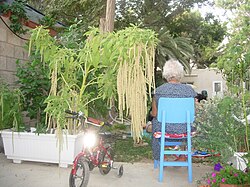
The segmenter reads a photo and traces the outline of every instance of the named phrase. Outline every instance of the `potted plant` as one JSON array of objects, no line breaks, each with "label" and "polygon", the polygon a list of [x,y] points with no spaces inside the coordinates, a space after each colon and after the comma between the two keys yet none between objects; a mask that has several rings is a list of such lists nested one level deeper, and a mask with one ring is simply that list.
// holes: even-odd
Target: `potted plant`
[{"label": "potted plant", "polygon": [[11,22],[10,27],[15,33],[22,34],[26,34],[26,33],[28,30],[23,27],[23,25],[28,19],[27,14],[26,16],[25,5],[26,1],[22,0],[16,0],[9,4],[4,2],[0,3],[0,13],[3,13],[3,16],[8,17],[10,21]]},{"label": "potted plant", "polygon": [[[140,29],[136,27],[127,28],[116,33],[100,33],[98,29],[94,28],[85,33],[85,40],[83,44],[77,46],[80,48],[72,48],[63,44],[63,40],[58,46],[58,41],[48,35],[48,31],[42,27],[37,27],[31,36],[29,49],[34,48],[41,56],[43,62],[49,68],[50,72],[51,87],[48,98],[44,101],[47,105],[45,111],[48,117],[47,123],[49,128],[56,128],[59,130],[66,127],[70,133],[74,134],[77,130],[73,123],[64,119],[63,111],[67,109],[78,111],[84,111],[88,116],[88,109],[91,103],[96,100],[102,99],[108,102],[113,98],[117,99],[120,117],[124,114],[131,116],[132,124],[132,134],[135,141],[141,140],[143,131],[141,124],[146,123],[146,118],[147,108],[146,104],[147,98],[147,87],[149,94],[154,86],[154,54],[157,41],[155,33],[152,30]],[[95,86],[98,96],[92,93]],[[139,105],[133,105],[136,101]],[[139,114],[132,111],[139,111],[140,115]],[[139,91],[134,92],[135,88]]]},{"label": "potted plant", "polygon": [[[212,173],[208,174],[204,177],[203,176],[203,181],[205,181],[205,184],[203,185],[207,185],[211,187],[249,187],[250,185],[250,172],[248,171],[244,171],[238,170],[230,165],[226,165],[224,168],[220,163],[218,163],[214,165],[214,170]],[[201,183],[203,182],[198,182]]]},{"label": "potted plant", "polygon": [[24,124],[23,117],[24,97],[19,89],[10,89],[7,84],[1,82],[0,87],[0,123],[1,137],[3,141],[4,152],[8,159],[12,159],[14,163],[20,163],[25,160],[30,161],[35,161],[53,163],[59,163],[59,167],[66,167],[73,162],[75,156],[81,149],[81,142],[82,134],[77,135],[73,135],[63,136],[62,141],[68,142],[61,147],[61,151],[59,152],[58,140],[56,134],[48,134],[40,133],[34,128],[30,131],[29,126]]},{"label": "potted plant", "polygon": [[[40,55],[40,64],[49,70],[47,76],[50,80],[50,87],[48,95],[44,102],[46,106],[44,110],[46,115],[47,134],[40,133],[39,136],[34,132],[28,133],[15,133],[6,131],[3,133],[8,134],[8,143],[4,143],[8,149],[6,152],[7,157],[18,163],[24,160],[58,163],[64,167],[72,163],[74,156],[81,150],[81,134],[79,130],[81,126],[70,119],[66,119],[64,111],[68,109],[75,111],[83,111],[87,117],[89,110],[93,101],[100,99],[106,101],[112,96],[117,94],[117,90],[122,88],[116,88],[117,82],[124,80],[127,75],[121,73],[127,62],[126,68],[130,68],[137,67],[137,73],[140,73],[139,79],[143,81],[136,81],[130,78],[135,90],[137,88],[135,83],[139,83],[146,96],[146,85],[150,90],[153,83],[154,49],[156,41],[154,32],[149,30],[144,30],[134,27],[115,33],[99,33],[98,29],[93,28],[84,35],[84,42],[76,45],[69,43],[65,45],[65,40],[60,41],[50,36],[48,30],[42,27],[38,27],[32,31],[30,42],[29,51],[34,50],[36,55]],[[139,126],[135,132],[134,139],[140,138],[142,129],[141,123],[133,123]],[[135,119],[137,117],[143,118],[147,113],[146,106],[140,105],[145,115],[134,115]],[[140,97],[141,104],[145,103],[146,97]],[[46,138],[51,136],[52,143]],[[129,89],[132,93],[139,93]],[[124,89],[120,95],[124,96]],[[128,111],[133,110],[132,105]],[[31,146],[33,142],[37,142],[36,144]],[[54,158],[48,158],[51,154]],[[121,108],[125,103],[120,104]],[[70,156],[65,157],[64,153]],[[32,80],[32,85],[36,82]],[[25,134],[28,138],[23,138]],[[20,156],[15,155],[19,152]],[[33,150],[34,154],[29,152]],[[72,37],[66,38],[71,40]],[[120,97],[123,102],[125,100]],[[130,103],[134,103],[131,99]],[[147,73],[142,72],[147,70]],[[18,145],[22,142],[23,145]]]}]

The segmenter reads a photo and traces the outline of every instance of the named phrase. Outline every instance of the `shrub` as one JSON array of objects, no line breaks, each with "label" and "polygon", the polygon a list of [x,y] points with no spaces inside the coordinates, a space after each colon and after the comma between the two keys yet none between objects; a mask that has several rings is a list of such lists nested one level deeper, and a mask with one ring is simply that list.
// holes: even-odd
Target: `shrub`
[{"label": "shrub", "polygon": [[22,115],[23,103],[23,98],[21,93],[19,89],[10,89],[7,84],[6,84],[0,80],[0,130],[14,127],[14,130],[19,132],[24,130],[25,128],[23,121]]},{"label": "shrub", "polygon": [[45,112],[44,112],[46,105],[44,102],[47,97],[48,97],[50,86],[50,82],[48,74],[49,74],[49,71],[47,67],[46,68],[42,62],[41,64],[41,56],[32,54],[30,57],[31,60],[21,65],[18,60],[17,63],[17,71],[16,75],[19,79],[18,80],[18,84],[20,85],[19,89],[20,89],[25,99],[24,102],[24,110],[27,111],[27,114],[30,119],[36,119],[37,123],[36,125],[41,125],[45,126]]},{"label": "shrub", "polygon": [[196,120],[195,124],[197,128],[198,132],[198,136],[193,139],[194,148],[195,147],[199,149],[212,150],[221,153],[221,157],[223,161],[227,161],[229,157],[233,155],[233,152],[246,151],[245,144],[245,125],[235,119],[232,115],[238,116],[242,116],[242,109],[240,104],[240,100],[238,97],[230,96],[226,96],[223,98],[215,98],[211,100],[202,102],[198,108],[196,114]]}]

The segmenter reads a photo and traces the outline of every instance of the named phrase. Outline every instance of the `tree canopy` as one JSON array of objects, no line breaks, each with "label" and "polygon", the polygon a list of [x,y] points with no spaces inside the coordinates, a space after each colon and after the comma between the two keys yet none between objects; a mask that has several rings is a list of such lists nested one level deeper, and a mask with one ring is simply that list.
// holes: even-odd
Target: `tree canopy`
[{"label": "tree canopy", "polygon": [[216,64],[218,68],[222,70],[228,81],[230,83],[233,85],[237,85],[239,84],[238,80],[241,79],[245,82],[249,81],[250,67],[250,39],[249,41],[250,33],[250,29],[249,25],[250,19],[249,14],[250,16],[250,2],[243,0],[239,0],[232,2],[231,0],[230,2],[224,1],[220,1],[220,5],[230,9],[230,10],[234,12],[234,16],[230,30],[228,34],[228,42],[222,48],[220,52],[220,57],[217,64]]},{"label": "tree canopy", "polygon": [[[203,68],[207,66],[216,59],[214,52],[219,42],[221,42],[225,32],[224,27],[212,15],[208,15],[206,18],[202,18],[200,14],[190,12],[194,6],[210,2],[207,0],[176,0],[172,1],[150,0],[116,0],[115,30],[119,30],[129,26],[132,24],[137,25],[142,28],[149,28],[153,30],[158,34],[161,41],[158,48],[157,46],[156,61],[156,65],[161,67],[167,58],[172,57],[179,59],[188,71],[190,62],[190,61],[194,62],[198,67]],[[83,32],[87,30],[89,26],[93,26],[97,27],[99,24],[99,19],[105,15],[106,0],[93,0],[89,1],[83,0],[78,1],[60,0],[46,1],[37,0],[28,2],[36,8],[48,14],[67,25],[77,22],[81,22],[78,26]]]},{"label": "tree canopy", "polygon": [[175,18],[169,26],[170,32],[171,30],[172,35],[176,36],[180,36],[190,38],[190,41],[194,49],[194,53],[192,61],[193,61],[196,67],[200,68],[204,68],[209,67],[209,65],[215,62],[217,58],[217,49],[220,44],[223,40],[225,36],[227,28],[213,15],[209,13],[204,17],[201,16],[200,12],[196,11],[194,12],[185,12],[180,16]]}]

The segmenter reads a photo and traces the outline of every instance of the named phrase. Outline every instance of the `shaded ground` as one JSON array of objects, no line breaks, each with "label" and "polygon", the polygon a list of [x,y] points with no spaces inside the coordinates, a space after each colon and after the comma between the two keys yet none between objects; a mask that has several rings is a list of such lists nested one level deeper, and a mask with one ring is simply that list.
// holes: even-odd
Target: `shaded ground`
[{"label": "shaded ground", "polygon": [[[88,187],[154,187],[158,186],[171,187],[196,187],[196,180],[201,179],[204,174],[211,171],[213,169],[210,167],[202,164],[194,163],[193,166],[193,183],[189,184],[187,181],[187,168],[175,167],[171,167],[165,168],[163,184],[158,182],[158,170],[153,168],[153,164],[151,160],[146,159],[142,162],[132,164],[130,163],[122,163],[124,166],[124,174],[121,179],[116,177],[116,171],[112,170],[107,176],[102,176],[96,167],[91,173]],[[59,168],[57,164],[51,164],[32,162],[24,162],[21,164],[16,164],[12,163],[12,160],[8,160],[4,154],[0,152],[0,186],[3,187],[68,187],[68,181],[70,170],[70,168]]]}]

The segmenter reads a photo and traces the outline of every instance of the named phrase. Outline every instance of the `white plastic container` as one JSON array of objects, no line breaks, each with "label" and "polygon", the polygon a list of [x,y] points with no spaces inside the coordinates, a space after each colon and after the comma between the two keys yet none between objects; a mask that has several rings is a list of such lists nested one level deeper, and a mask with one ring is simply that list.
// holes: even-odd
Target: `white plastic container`
[{"label": "white plastic container", "polygon": [[23,161],[30,161],[50,163],[58,163],[60,167],[67,167],[72,164],[74,159],[77,154],[81,151],[82,147],[83,134],[73,135],[63,135],[62,142],[62,149],[63,150],[59,151],[58,139],[55,134],[37,134],[29,132],[13,132],[10,130],[2,130],[2,136],[4,147],[5,154],[7,157],[7,159],[12,159],[14,163],[20,163]]}]

